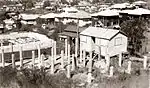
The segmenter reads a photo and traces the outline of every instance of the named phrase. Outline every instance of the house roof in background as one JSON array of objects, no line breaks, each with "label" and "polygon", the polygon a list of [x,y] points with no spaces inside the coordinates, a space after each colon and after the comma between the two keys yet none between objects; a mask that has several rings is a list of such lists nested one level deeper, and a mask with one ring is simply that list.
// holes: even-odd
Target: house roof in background
[{"label": "house roof in background", "polygon": [[91,18],[90,14],[84,11],[79,11],[75,13],[68,13],[64,12],[57,15],[56,17],[61,18],[77,18],[75,19],[79,18],[80,19]]},{"label": "house roof in background", "polygon": [[[73,32],[77,32],[77,26],[73,25],[69,25],[69,27],[68,25],[66,29],[63,30]],[[88,27],[79,27],[79,32],[81,32],[87,28]]]},{"label": "house roof in background", "polygon": [[40,16],[40,18],[45,18],[43,19],[51,18],[55,18],[58,14],[53,13],[50,13]]},{"label": "house roof in background", "polygon": [[124,10],[119,13],[126,13],[130,15],[143,15],[150,14],[150,10],[142,8],[137,8],[139,9],[129,10]]},{"label": "house roof in background", "polygon": [[121,11],[117,10],[112,10],[108,9],[97,13],[95,13],[90,16],[119,16],[119,12]]},{"label": "house roof in background", "polygon": [[36,14],[21,14],[23,20],[33,20],[37,19],[40,15]]}]

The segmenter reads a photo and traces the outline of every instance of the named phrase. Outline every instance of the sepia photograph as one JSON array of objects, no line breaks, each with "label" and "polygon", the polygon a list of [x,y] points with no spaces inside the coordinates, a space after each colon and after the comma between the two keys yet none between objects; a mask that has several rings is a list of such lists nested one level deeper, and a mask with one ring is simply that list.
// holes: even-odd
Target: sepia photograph
[{"label": "sepia photograph", "polygon": [[0,88],[150,88],[150,0],[0,0]]}]

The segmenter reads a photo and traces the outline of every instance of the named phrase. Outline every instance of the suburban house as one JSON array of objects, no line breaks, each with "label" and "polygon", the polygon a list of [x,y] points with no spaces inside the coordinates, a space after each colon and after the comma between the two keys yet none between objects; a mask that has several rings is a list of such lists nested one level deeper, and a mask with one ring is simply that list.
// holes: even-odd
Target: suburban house
[{"label": "suburban house", "polygon": [[109,29],[98,27],[88,27],[88,28],[81,32],[80,35],[80,44],[81,50],[84,50],[88,52],[94,51],[96,53],[102,55],[100,56],[104,56],[109,55],[110,57],[113,56],[117,55],[124,52],[127,52],[127,43],[128,39],[126,35],[120,31],[119,30]]},{"label": "suburban house", "polygon": [[35,25],[37,24],[36,19],[40,16],[37,14],[20,14],[22,18],[22,21],[20,21],[24,24]]},{"label": "suburban house", "polygon": [[79,10],[70,8],[67,9],[66,8],[64,12],[57,15],[55,19],[56,22],[62,22],[63,24],[72,23],[73,22],[74,23],[78,23],[80,27],[81,25],[81,27],[87,24],[91,24],[91,18],[90,14],[84,11]]},{"label": "suburban house", "polygon": [[[121,17],[123,18],[130,19],[139,18],[140,17],[144,17],[145,18],[150,17],[150,10],[142,8],[136,8],[138,9],[128,10],[124,10],[120,12],[119,12]],[[124,20],[126,19],[122,19]]]},{"label": "suburban house", "polygon": [[60,39],[65,42],[65,40],[66,38],[73,49],[75,45],[77,40],[77,27],[78,29],[78,33],[80,33],[88,27],[79,27],[79,28],[75,25],[68,25],[64,30],[63,32],[59,34]]},{"label": "suburban house", "polygon": [[92,17],[92,26],[103,26],[101,27],[106,26],[104,27],[119,25],[119,11],[117,10],[108,10],[110,9],[102,11],[101,12],[95,13],[91,15]]},{"label": "suburban house", "polygon": [[46,24],[54,24],[55,20],[55,17],[58,15],[54,13],[46,13],[48,14],[41,15],[39,18],[43,19]]}]

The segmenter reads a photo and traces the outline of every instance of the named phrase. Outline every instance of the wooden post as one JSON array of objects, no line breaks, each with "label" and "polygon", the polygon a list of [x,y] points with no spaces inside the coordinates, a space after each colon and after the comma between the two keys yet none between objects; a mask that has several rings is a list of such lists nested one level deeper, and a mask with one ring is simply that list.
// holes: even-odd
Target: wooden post
[{"label": "wooden post", "polygon": [[56,41],[54,41],[54,61],[55,63],[57,58],[56,55],[57,55],[56,48]]},{"label": "wooden post", "polygon": [[49,57],[49,58],[51,62],[51,74],[54,74],[54,50],[52,46],[51,51],[51,57]]},{"label": "wooden post", "polygon": [[4,47],[2,45],[1,49],[1,53],[2,63],[2,67],[5,67],[5,63],[4,56]]},{"label": "wooden post", "polygon": [[11,54],[12,62],[12,68],[15,68],[15,54]]},{"label": "wooden post", "polygon": [[11,49],[11,53],[13,53],[13,44],[11,43],[9,43]]},{"label": "wooden post", "polygon": [[19,56],[20,54],[20,68],[24,67],[23,66],[23,57],[22,50],[22,46],[20,44]]},{"label": "wooden post", "polygon": [[131,74],[131,68],[132,62],[130,61],[128,61],[128,65],[127,72],[129,74]]},{"label": "wooden post", "polygon": [[86,52],[87,51],[83,50],[83,66],[86,67]]},{"label": "wooden post", "polygon": [[119,56],[119,67],[121,67],[122,63],[122,53],[120,53]]},{"label": "wooden post", "polygon": [[91,83],[92,79],[92,52],[90,52],[89,64],[88,75],[88,80],[87,80],[89,84]]},{"label": "wooden post", "polygon": [[32,66],[36,65],[35,64],[35,51],[32,51]]},{"label": "wooden post", "polygon": [[144,56],[143,63],[143,68],[146,69],[147,67],[147,56]]},{"label": "wooden post", "polygon": [[70,44],[68,44],[68,60],[67,73],[67,77],[70,78],[71,77],[70,68]]},{"label": "wooden post", "polygon": [[64,69],[64,52],[65,51],[61,50],[61,68]]},{"label": "wooden post", "polygon": [[74,59],[75,55],[73,53],[72,55],[72,70],[73,72],[76,68],[75,57]]},{"label": "wooden post", "polygon": [[44,65],[44,58],[45,58],[44,54],[41,54],[41,67],[45,66]]},{"label": "wooden post", "polygon": [[77,58],[78,54],[78,39],[76,37],[75,42],[75,58]]},{"label": "wooden post", "polygon": [[114,72],[114,67],[112,65],[110,68],[109,77],[112,77]]},{"label": "wooden post", "polygon": [[81,63],[83,59],[82,54],[82,48],[80,46],[80,61]]},{"label": "wooden post", "polygon": [[108,54],[105,56],[106,62],[106,64],[109,69],[110,63],[110,58]]},{"label": "wooden post", "polygon": [[38,47],[38,60],[40,66],[41,60],[41,52],[40,47],[41,49],[40,45],[39,43],[37,49]]},{"label": "wooden post", "polygon": [[68,55],[68,51],[67,53],[68,49],[68,41],[69,40],[65,39],[65,56],[67,59]]}]

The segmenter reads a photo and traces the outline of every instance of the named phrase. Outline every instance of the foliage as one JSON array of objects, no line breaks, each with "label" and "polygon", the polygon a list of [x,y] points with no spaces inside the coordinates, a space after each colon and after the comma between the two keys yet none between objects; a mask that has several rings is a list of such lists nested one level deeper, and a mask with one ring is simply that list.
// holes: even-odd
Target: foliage
[{"label": "foliage", "polygon": [[128,20],[123,22],[121,25],[121,29],[127,36],[129,41],[128,45],[129,44],[130,47],[131,45],[131,52],[129,53],[134,54],[135,54],[137,51],[138,53],[142,46],[142,41],[141,40],[145,38],[144,33],[145,32],[147,31],[147,20],[141,18],[140,20],[140,18],[138,19]]},{"label": "foliage", "polygon": [[50,6],[51,5],[50,1],[46,0],[48,1],[44,1],[44,5],[43,6],[44,8]]},{"label": "foliage", "polygon": [[[33,68],[35,69],[23,68],[23,69],[19,71],[16,69],[14,69],[10,67],[6,67],[4,68],[0,68],[0,82],[1,88],[71,88],[72,84],[73,86],[73,82],[70,78],[69,80],[64,73],[57,74],[53,75],[49,75],[48,72],[47,73],[45,69],[42,68],[40,69]],[[13,81],[13,85],[12,83]],[[14,85],[15,84],[17,85]]]},{"label": "foliage", "polygon": [[25,8],[25,9],[28,8],[32,8],[34,5],[33,0],[22,0],[21,2]]}]

